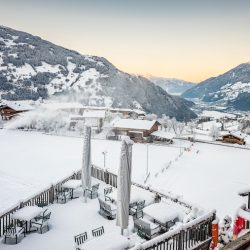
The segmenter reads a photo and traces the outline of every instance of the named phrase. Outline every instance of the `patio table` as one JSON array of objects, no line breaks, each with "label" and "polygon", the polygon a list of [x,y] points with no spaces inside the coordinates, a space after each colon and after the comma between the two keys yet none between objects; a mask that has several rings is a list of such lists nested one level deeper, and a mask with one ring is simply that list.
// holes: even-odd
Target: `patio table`
[{"label": "patio table", "polygon": [[121,235],[117,233],[108,233],[110,234],[105,234],[101,236],[88,241],[80,246],[80,249],[83,250],[95,250],[99,249],[106,250],[123,250],[129,247],[130,246],[130,242],[129,241],[126,237]]},{"label": "patio table", "polygon": [[179,218],[180,212],[175,208],[163,202],[159,202],[161,203],[155,203],[148,206],[143,209],[144,215],[146,215],[150,217],[156,222],[163,226],[163,227],[168,228],[168,222],[172,221],[178,218]]},{"label": "patio table", "polygon": [[32,219],[33,219],[38,216],[42,213],[44,212],[44,208],[43,208],[36,206],[26,206],[18,210],[13,214],[11,218],[14,219],[21,221],[25,221],[26,227],[26,232],[30,232],[30,227],[28,231],[28,223],[30,224]]},{"label": "patio table", "polygon": [[[145,205],[148,205],[154,203],[155,194],[152,193],[147,190],[145,190],[135,186],[132,186],[131,189],[130,204],[137,202],[139,202],[145,200]],[[116,202],[117,198],[117,190],[114,190],[114,191],[110,193],[107,195],[112,201]]]}]

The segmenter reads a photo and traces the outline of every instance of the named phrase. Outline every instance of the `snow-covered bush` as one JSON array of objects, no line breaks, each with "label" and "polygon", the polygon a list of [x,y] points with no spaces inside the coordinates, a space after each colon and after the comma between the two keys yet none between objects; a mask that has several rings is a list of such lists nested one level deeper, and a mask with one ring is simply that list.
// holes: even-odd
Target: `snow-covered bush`
[{"label": "snow-covered bush", "polygon": [[69,121],[68,114],[64,112],[56,111],[40,110],[36,110],[34,111],[26,112],[12,119],[6,126],[7,129],[21,129],[34,130],[43,131],[49,133],[62,133],[69,129]]},{"label": "snow-covered bush", "polygon": [[223,219],[221,223],[220,222],[219,233],[219,243],[223,246],[227,244],[231,241],[233,236],[232,225],[232,218],[230,216],[226,215]]}]

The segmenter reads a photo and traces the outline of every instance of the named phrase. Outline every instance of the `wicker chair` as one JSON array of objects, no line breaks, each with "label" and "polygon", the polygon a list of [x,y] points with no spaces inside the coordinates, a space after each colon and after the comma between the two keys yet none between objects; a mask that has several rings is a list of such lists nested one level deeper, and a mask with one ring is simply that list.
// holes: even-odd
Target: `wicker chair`
[{"label": "wicker chair", "polygon": [[15,242],[17,245],[18,241],[18,240],[23,233],[24,238],[25,236],[25,228],[23,227],[21,227],[13,225],[10,225],[4,228],[4,243],[6,243],[8,238],[11,239],[15,239]]}]

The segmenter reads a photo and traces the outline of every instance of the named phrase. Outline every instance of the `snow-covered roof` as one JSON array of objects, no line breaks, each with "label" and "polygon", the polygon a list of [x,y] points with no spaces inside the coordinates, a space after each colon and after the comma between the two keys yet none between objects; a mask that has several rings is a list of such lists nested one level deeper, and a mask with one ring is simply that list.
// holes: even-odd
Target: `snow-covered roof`
[{"label": "snow-covered roof", "polygon": [[121,119],[117,121],[116,121],[113,126],[115,128],[120,128],[133,129],[150,130],[152,127],[157,121],[155,120],[150,121],[146,120],[142,120],[126,119]]},{"label": "snow-covered roof", "polygon": [[236,137],[242,139],[244,139],[248,136],[240,131],[230,132],[222,131],[221,134],[221,136],[232,135]]},{"label": "snow-covered roof", "polygon": [[151,135],[158,137],[164,138],[167,139],[173,139],[175,136],[176,135],[172,133],[159,130],[158,131],[154,131]]},{"label": "snow-covered roof", "polygon": [[237,115],[223,112],[216,111],[204,110],[201,115],[203,117],[211,117],[217,119],[219,119],[225,117],[231,118],[235,118],[236,116]]},{"label": "snow-covered roof", "polygon": [[81,104],[76,102],[53,102],[49,103],[45,103],[41,105],[42,108],[54,110],[63,109],[79,109],[85,107]]},{"label": "snow-covered roof", "polygon": [[24,111],[33,110],[34,108],[30,103],[29,101],[4,101],[2,104],[2,106],[7,106],[13,109],[13,110],[20,111]]},{"label": "snow-covered roof", "polygon": [[82,117],[87,118],[105,118],[106,116],[106,111],[104,110],[94,110],[92,111],[85,111],[82,116]]}]

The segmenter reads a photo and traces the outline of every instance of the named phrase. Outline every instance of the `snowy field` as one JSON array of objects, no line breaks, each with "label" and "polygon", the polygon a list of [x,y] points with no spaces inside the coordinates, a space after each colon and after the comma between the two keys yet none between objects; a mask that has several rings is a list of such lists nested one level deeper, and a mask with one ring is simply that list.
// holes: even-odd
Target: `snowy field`
[{"label": "snowy field", "polygon": [[[192,146],[189,142],[177,142],[172,146],[148,145],[148,166],[150,174],[146,184],[161,190],[166,193],[170,191],[178,195],[183,196],[183,199],[208,209],[213,208],[217,209],[219,217],[228,214],[233,216],[236,210],[243,201],[237,194],[238,190],[250,185],[249,179],[250,171],[249,165],[250,155],[249,150],[197,143]],[[21,200],[26,198],[69,175],[73,172],[81,168],[81,162],[82,142],[81,138],[54,136],[31,132],[0,130],[0,155],[1,159],[0,176],[0,213],[13,206]],[[106,166],[110,171],[117,173],[119,164],[120,150],[120,142],[101,140],[92,140],[92,163],[103,168],[104,162],[102,151],[107,151],[106,158]],[[146,176],[147,162],[147,144],[134,144],[133,149],[133,163],[132,180],[143,184]],[[185,151],[183,147],[191,147],[191,151]],[[180,150],[179,146],[182,146],[182,154],[179,158]]]}]

